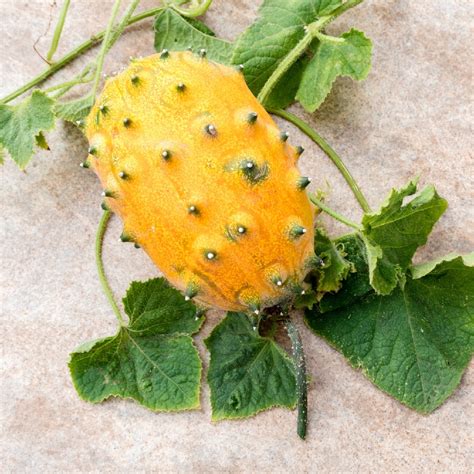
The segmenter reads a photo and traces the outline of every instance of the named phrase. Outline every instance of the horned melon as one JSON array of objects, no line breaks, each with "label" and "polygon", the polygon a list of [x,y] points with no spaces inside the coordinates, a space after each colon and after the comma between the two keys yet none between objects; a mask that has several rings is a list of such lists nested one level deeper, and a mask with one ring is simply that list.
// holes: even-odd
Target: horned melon
[{"label": "horned melon", "polygon": [[290,146],[287,142],[288,135],[279,131],[273,120],[249,90],[240,71],[208,60],[203,52],[164,52],[133,61],[125,71],[107,81],[87,120],[86,133],[90,146],[86,165],[95,171],[103,186],[106,205],[123,219],[122,241],[131,241],[142,247],[169,281],[189,298],[194,298],[198,303],[227,310],[250,310],[258,313],[261,308],[274,305],[304,290],[303,281],[313,255],[313,212],[305,190],[310,179],[301,176],[295,165],[303,149]]}]

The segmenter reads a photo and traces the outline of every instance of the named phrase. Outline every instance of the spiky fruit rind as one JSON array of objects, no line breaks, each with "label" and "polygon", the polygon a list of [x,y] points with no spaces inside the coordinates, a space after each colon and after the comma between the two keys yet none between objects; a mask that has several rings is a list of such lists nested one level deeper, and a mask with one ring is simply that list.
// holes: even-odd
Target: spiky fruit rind
[{"label": "spiky fruit rind", "polygon": [[[286,142],[270,116],[251,93],[240,72],[189,52],[170,52],[164,61],[160,54],[134,61],[122,74],[108,80],[89,117],[85,132],[95,153],[87,158],[110,197],[106,196],[107,205],[123,219],[125,233],[145,250],[170,282],[200,303],[228,310],[248,310],[273,305],[292,296],[295,284],[302,282],[307,271],[305,263],[313,253],[313,214],[306,192],[298,185],[297,150]],[[108,114],[98,113],[105,107]]]}]

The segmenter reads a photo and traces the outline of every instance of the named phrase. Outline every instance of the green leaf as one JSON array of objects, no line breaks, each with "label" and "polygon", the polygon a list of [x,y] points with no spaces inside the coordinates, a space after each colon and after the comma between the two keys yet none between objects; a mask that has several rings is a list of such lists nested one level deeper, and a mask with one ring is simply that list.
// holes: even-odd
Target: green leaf
[{"label": "green leaf", "polygon": [[372,43],[362,32],[352,29],[339,37],[332,37],[324,35],[318,35],[319,42],[316,47],[314,56],[304,71],[296,97],[308,112],[314,112],[322,103],[329,93],[335,80],[339,76],[348,76],[356,80],[364,80],[370,71]]},{"label": "green leaf", "polygon": [[0,146],[0,165],[3,165],[4,164],[5,152],[4,148]]},{"label": "green leaf", "polygon": [[408,276],[405,287],[396,289],[390,296],[381,296],[371,293],[351,305],[323,314],[314,311],[306,313],[306,321],[310,328],[323,337],[333,346],[344,354],[352,365],[359,368],[380,388],[411,408],[424,413],[431,412],[446,400],[457,387],[474,351],[474,267],[468,267],[461,256],[453,259],[436,264],[432,270],[420,278],[414,279]]},{"label": "green leaf", "polygon": [[424,245],[434,225],[447,208],[447,202],[439,196],[433,186],[427,186],[413,199],[404,205],[405,200],[417,192],[417,181],[412,181],[400,190],[393,189],[386,201],[378,212],[364,215],[362,222],[363,226],[362,235],[366,248],[371,286],[380,294],[389,294],[404,277],[404,273],[408,267],[414,254],[419,246]]},{"label": "green leaf", "polygon": [[205,342],[211,355],[208,379],[211,390],[212,420],[216,420],[247,417],[274,406],[293,408],[296,402],[295,372],[293,364],[289,357],[272,339],[259,336],[246,315],[241,313],[228,313],[226,317],[212,332]]},{"label": "green leaf", "polygon": [[207,29],[201,24],[197,26],[199,20],[188,21],[171,9],[166,9],[156,16],[154,25],[155,33],[155,40],[154,44],[155,50],[160,51],[165,48],[171,50],[184,50],[191,46],[195,52],[202,48],[207,49],[207,56],[211,59],[223,64],[230,64],[230,60],[233,48],[233,44],[206,33]]},{"label": "green leaf", "polygon": [[[305,35],[304,27],[313,22],[320,17],[329,14],[342,4],[342,0],[265,0],[259,10],[259,17],[237,40],[232,57],[232,64],[244,64],[244,73],[248,86],[256,96],[263,86],[281,62]],[[278,99],[281,93],[281,88],[279,93],[274,91],[273,106],[282,104],[293,99],[290,94]],[[291,76],[286,74],[281,82],[286,84],[296,71],[292,70]],[[290,81],[291,88],[294,88],[294,83]]]},{"label": "green leaf", "polygon": [[94,97],[91,95],[87,95],[71,101],[65,102],[58,102],[55,107],[55,113],[57,117],[67,121],[71,122],[76,125],[78,121],[82,121],[86,119],[93,105],[94,101]]},{"label": "green leaf", "polygon": [[124,301],[125,310],[129,317],[129,324],[120,328],[115,336],[105,338],[83,344],[71,354],[69,366],[74,385],[78,393],[84,400],[94,403],[101,402],[111,396],[134,399],[145,407],[159,411],[171,411],[191,409],[199,407],[199,398],[201,371],[201,360],[190,336],[199,330],[203,318],[196,317],[196,308],[191,302],[187,302],[178,291],[170,287],[164,279],[158,278],[144,282],[132,282]]},{"label": "green leaf", "polygon": [[265,106],[268,108],[279,109],[285,109],[295,101],[295,97],[305,68],[310,59],[306,56],[303,56],[284,74],[282,78],[277,84],[270,94],[268,98],[265,102]]},{"label": "green leaf", "polygon": [[354,271],[354,267],[350,261],[345,258],[347,254],[345,250],[345,246],[343,242],[331,241],[324,231],[320,228],[315,228],[315,252],[322,262],[318,270],[319,276],[317,286],[317,290],[321,292],[337,292],[341,287],[342,281],[346,279],[350,272]]},{"label": "green leaf", "polygon": [[358,299],[372,290],[369,280],[369,275],[365,247],[363,242],[357,234],[349,234],[333,240],[333,245],[337,248],[342,246],[345,254],[344,259],[349,262],[352,268],[344,281],[342,286],[337,293],[325,293],[322,297],[319,303],[319,309],[322,313],[335,310],[335,309],[353,304]]},{"label": "green leaf", "polygon": [[35,90],[31,95],[17,105],[11,106],[0,103],[0,145],[8,151],[12,159],[16,162],[20,169],[24,169],[32,157],[37,136],[41,133],[50,130],[54,128],[55,122],[53,111],[54,101],[41,91]]}]

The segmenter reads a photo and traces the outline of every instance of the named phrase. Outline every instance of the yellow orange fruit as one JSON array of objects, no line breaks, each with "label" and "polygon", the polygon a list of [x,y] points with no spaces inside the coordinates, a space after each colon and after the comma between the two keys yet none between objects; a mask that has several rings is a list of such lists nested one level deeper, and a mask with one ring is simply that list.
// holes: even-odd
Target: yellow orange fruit
[{"label": "yellow orange fruit", "polygon": [[108,206],[122,218],[124,225],[123,239],[135,242],[143,248],[170,282],[199,303],[227,310],[253,310],[274,305],[301,291],[309,260],[313,255],[313,212],[305,190],[308,180],[300,175],[296,166],[300,150],[289,145],[270,116],[248,89],[241,72],[190,52],[165,52],[134,61],[124,72],[109,80],[87,119],[86,132],[90,145],[88,163],[100,178]]}]

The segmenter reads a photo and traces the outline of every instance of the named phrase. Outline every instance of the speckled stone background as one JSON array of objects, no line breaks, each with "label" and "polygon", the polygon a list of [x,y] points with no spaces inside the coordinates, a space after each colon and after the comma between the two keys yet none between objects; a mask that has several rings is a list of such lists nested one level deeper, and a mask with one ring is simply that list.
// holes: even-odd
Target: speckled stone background
[{"label": "speckled stone background", "polygon": [[[202,410],[178,414],[154,414],[130,401],[114,400],[95,407],[80,400],[74,392],[67,369],[68,353],[82,341],[114,333],[116,323],[97,282],[92,243],[100,214],[100,187],[94,175],[78,168],[87,151],[85,141],[75,129],[61,124],[49,136],[51,152],[41,152],[23,174],[9,160],[1,170],[2,259],[1,332],[2,357],[1,406],[1,471],[6,472],[354,472],[472,472],[473,367],[468,370],[457,392],[431,416],[419,416],[376,389],[363,375],[351,369],[341,356],[302,327],[311,378],[308,440],[302,443],[295,435],[295,413],[277,408],[249,420],[211,424],[208,389],[202,390]],[[417,259],[427,259],[452,251],[467,252],[474,248],[472,132],[472,24],[473,4],[471,0],[369,0],[331,25],[330,30],[341,33],[353,25],[365,31],[374,41],[373,70],[364,84],[340,79],[326,102],[312,118],[301,112],[329,141],[339,151],[365,191],[372,206],[377,206],[391,187],[403,185],[411,176],[421,175],[421,183],[435,182],[440,193],[449,199],[450,207]],[[46,53],[53,28],[43,37],[51,17],[56,18],[59,7],[46,0],[0,0],[1,96],[22,84],[46,67],[42,59],[33,49],[36,39],[38,51]],[[303,171],[314,178],[313,186],[330,190],[330,205],[357,220],[360,214],[349,190],[323,154],[293,129],[291,141],[307,148],[302,164]],[[146,279],[158,273],[143,253],[116,242],[121,228],[115,219],[107,236],[105,256],[112,286],[120,296],[132,279]],[[59,55],[64,53],[103,27],[108,17],[112,0],[73,1]],[[260,0],[216,0],[204,20],[222,36],[231,40],[254,19]],[[153,53],[151,20],[130,29],[106,60],[106,73],[117,71],[127,63],[128,57]],[[202,341],[222,315],[213,311],[197,341],[202,355],[208,361]],[[93,56],[86,55],[57,76],[66,78]],[[158,2],[145,0],[141,8],[154,7]],[[343,230],[327,220],[333,233]]]}]

